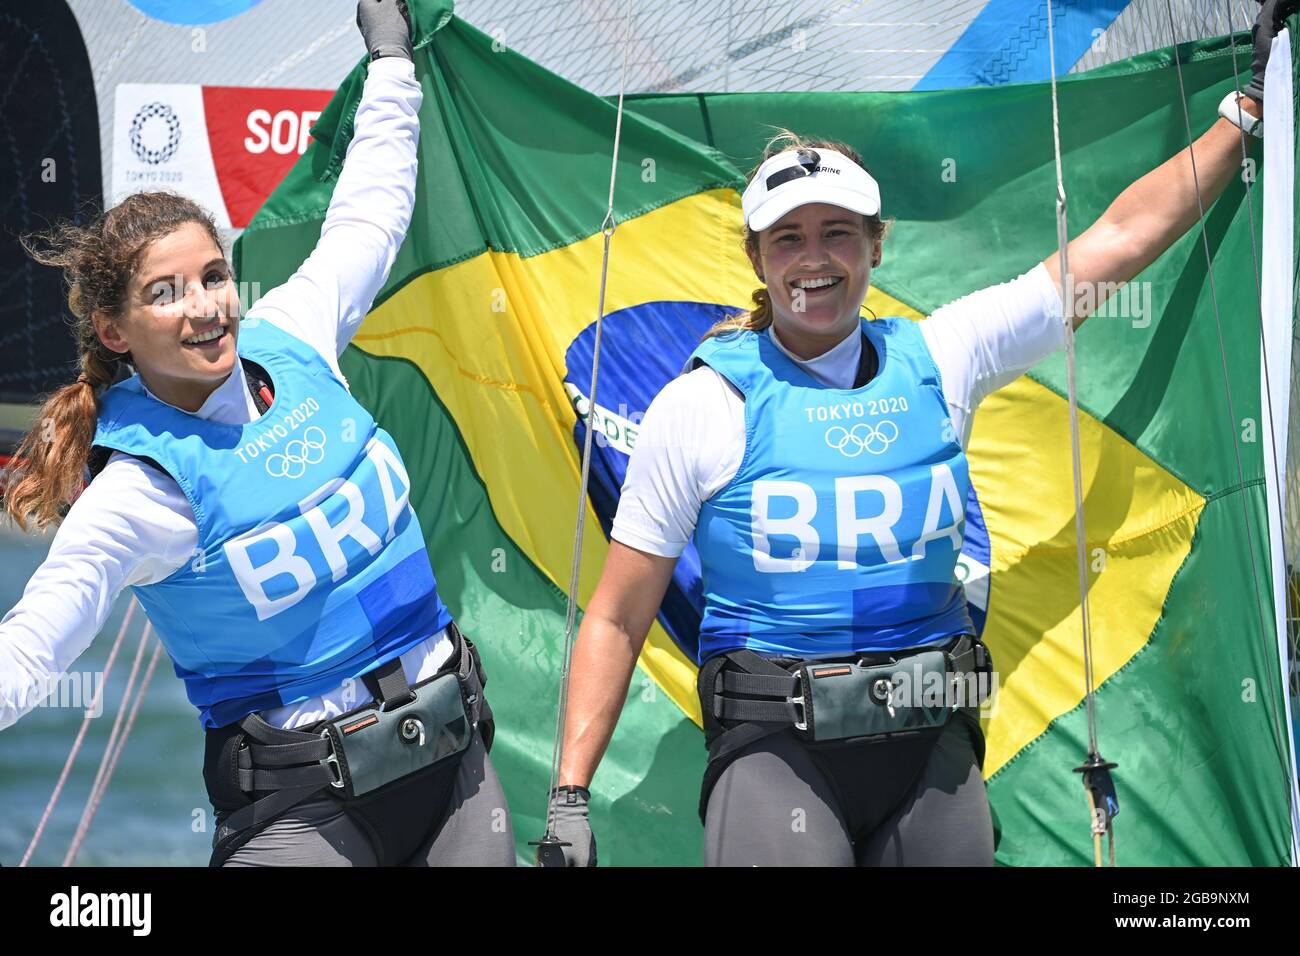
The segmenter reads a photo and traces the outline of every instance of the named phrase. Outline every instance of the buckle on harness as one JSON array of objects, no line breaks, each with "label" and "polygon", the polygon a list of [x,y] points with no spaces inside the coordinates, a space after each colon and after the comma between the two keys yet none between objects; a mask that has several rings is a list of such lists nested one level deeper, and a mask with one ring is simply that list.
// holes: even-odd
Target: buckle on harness
[{"label": "buckle on harness", "polygon": [[809,707],[807,699],[809,695],[805,675],[802,669],[795,671],[792,675],[797,680],[797,696],[792,696],[786,699],[794,710],[795,714],[793,721],[793,726],[797,731],[804,732],[808,730]]},{"label": "buckle on harness", "polygon": [[329,786],[338,789],[344,789],[346,785],[343,774],[334,745],[334,740],[329,727],[320,731],[319,736],[330,741],[330,751],[323,760],[324,764],[330,768],[334,776]]}]

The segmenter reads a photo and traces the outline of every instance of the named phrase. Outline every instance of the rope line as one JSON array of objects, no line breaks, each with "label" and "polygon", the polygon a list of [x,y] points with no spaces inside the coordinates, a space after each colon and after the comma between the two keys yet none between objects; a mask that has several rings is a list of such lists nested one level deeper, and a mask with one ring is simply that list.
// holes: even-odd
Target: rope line
[{"label": "rope line", "polygon": [[[1174,57],[1197,205],[1202,249],[1204,253],[1220,356],[1229,427],[1239,483],[1245,485],[1244,467],[1237,428],[1238,421],[1232,394],[1224,337],[1205,219],[1205,209],[1202,197],[1180,57],[1177,53],[1177,36],[1170,0],[1165,0],[1171,34],[1174,45]],[[1261,598],[1260,576],[1256,556],[1255,536],[1248,503],[1243,493],[1241,500],[1253,590],[1253,601],[1261,636],[1269,632]],[[1276,712],[1277,696],[1272,671],[1270,667],[1265,669],[1274,720],[1269,723],[1279,754],[1289,753],[1289,748],[1281,738],[1279,728],[1281,721]],[[1288,765],[1282,769],[1290,803],[1291,786],[1289,769]],[[1265,352],[1260,359],[1267,366],[1267,356]]]},{"label": "rope line", "polygon": [[[1057,181],[1056,209],[1057,233],[1060,262],[1062,307],[1064,324],[1073,490],[1075,508],[1076,552],[1079,587],[1086,711],[1089,743],[1086,762],[1079,768],[1088,800],[1096,866],[1102,866],[1101,834],[1108,836],[1110,865],[1114,865],[1113,813],[1119,811],[1109,773],[1116,765],[1101,758],[1097,740],[1095,691],[1092,658],[1092,635],[1088,594],[1089,590],[1086,553],[1086,524],[1083,499],[1074,326],[1075,312],[1074,285],[1068,259],[1067,197],[1064,185],[1060,138],[1059,106],[1056,74],[1052,0],[1047,1],[1047,18],[1051,87],[1054,158]],[[1096,798],[1100,793],[1104,797],[1101,806]]]},{"label": "rope line", "polygon": [[1097,741],[1087,569],[1086,554],[1086,524],[1084,510],[1077,387],[1074,324],[1075,316],[1073,281],[1068,262],[1067,194],[1064,187],[1054,42],[1054,24],[1051,0],[1047,4],[1054,154],[1057,183],[1056,209],[1057,233],[1061,271],[1061,291],[1065,334],[1068,404],[1076,532],[1076,554],[1078,569],[1084,662],[1085,692],[1090,754],[1097,754]]},{"label": "rope line", "polygon": [[[111,757],[119,737],[138,676],[152,626],[146,621],[136,651],[122,700],[117,710],[112,729],[76,829],[73,840],[73,846],[77,846],[83,840],[92,816],[91,805],[104,780]],[[69,866],[73,857],[71,847],[61,866]]]},{"label": "rope line", "polygon": [[[1265,406],[1269,423],[1268,434],[1271,466],[1276,496],[1277,514],[1284,515],[1286,490],[1279,471],[1281,459],[1277,446],[1268,349],[1264,326],[1260,257],[1256,240],[1256,222],[1254,211],[1253,177],[1243,177],[1247,195],[1247,208],[1249,220],[1249,233],[1256,297],[1259,304],[1261,365]],[[1229,48],[1232,59],[1234,87],[1238,98],[1236,102],[1241,150],[1243,169],[1249,158],[1248,141],[1240,99],[1242,94],[1237,61],[1235,39],[1230,39]],[[1300,843],[1300,808],[1296,805],[1295,790],[1291,783],[1286,746],[1281,751],[1293,831],[1293,851]],[[1279,547],[1282,554],[1284,576],[1293,565],[1292,555],[1288,554],[1287,538],[1284,527],[1280,536]],[[1278,635],[1292,652],[1283,663],[1287,674],[1295,674],[1293,645],[1282,635]],[[1223,0],[1230,34],[1233,22],[1231,0]],[[1283,603],[1293,600],[1292,589],[1284,584]],[[1245,9],[1240,8],[1248,32],[1250,23]],[[1285,724],[1285,715],[1275,715],[1275,720]],[[1270,682],[1270,695],[1274,691]]]},{"label": "rope line", "polygon": [[588,419],[583,448],[575,536],[566,608],[566,621],[559,694],[547,803],[545,840],[554,841],[554,798],[563,751],[563,738],[567,720],[567,709],[570,685],[570,667],[575,640],[577,600],[582,559],[592,448],[603,323],[611,242],[617,226],[614,209],[617,168],[620,147],[628,57],[631,45],[633,17],[633,0],[628,0],[623,62],[617,110],[607,210],[601,229],[604,238],[598,304],[594,337]]},{"label": "rope line", "polygon": [[[150,660],[137,692],[131,703],[130,711],[116,746],[106,750],[106,765],[100,764],[104,771],[97,788],[93,790],[80,824],[62,865],[66,867],[72,865],[82,845],[108,787],[134,725],[146,692],[152,679],[163,649],[161,642],[155,640]],[[144,634],[146,642],[151,628],[146,627]]]},{"label": "rope line", "polygon": [[18,866],[27,867],[42,837],[53,810],[58,801],[83,744],[94,713],[100,710],[105,689],[118,653],[122,645],[137,604],[134,599],[129,602],[126,613],[110,651],[102,673],[101,683],[87,710],[70,751],[28,846]]}]

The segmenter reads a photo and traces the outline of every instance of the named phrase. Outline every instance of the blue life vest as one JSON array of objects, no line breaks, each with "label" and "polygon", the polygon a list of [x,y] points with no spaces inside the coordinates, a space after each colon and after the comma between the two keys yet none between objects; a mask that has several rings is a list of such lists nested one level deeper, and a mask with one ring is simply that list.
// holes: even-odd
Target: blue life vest
[{"label": "blue life vest", "polygon": [[762,333],[743,331],[708,338],[694,351],[687,367],[703,362],[732,382],[745,396],[746,445],[740,468],[731,482],[703,504],[693,540],[701,558],[705,607],[699,641],[699,662],[739,647],[772,656],[828,657],[927,645],[973,630],[963,590],[953,574],[963,541],[969,482],[967,460],[951,422],[936,367],[917,325],[905,318],[881,318],[861,325],[879,355],[879,373],[862,388],[845,390],[823,387]]},{"label": "blue life vest", "polygon": [[267,321],[243,323],[237,351],[266,369],[274,385],[274,402],[260,418],[243,425],[223,424],[183,412],[147,395],[137,374],[103,393],[94,444],[154,460],[174,478],[191,505],[199,532],[195,557],[160,583],[132,587],[170,656],[205,727],[226,726],[247,714],[315,697],[398,656],[443,629],[452,620],[437,591],[418,517],[409,503],[410,479],[393,439],[352,396],[315,349]]}]

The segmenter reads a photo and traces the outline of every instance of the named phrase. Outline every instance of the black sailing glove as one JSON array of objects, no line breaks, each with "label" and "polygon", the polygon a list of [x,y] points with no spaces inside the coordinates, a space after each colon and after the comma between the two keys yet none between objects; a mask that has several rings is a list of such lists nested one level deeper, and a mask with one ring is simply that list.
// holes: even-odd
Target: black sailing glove
[{"label": "black sailing glove", "polygon": [[596,842],[590,827],[588,812],[589,792],[582,787],[560,787],[555,796],[554,819],[555,835],[562,841],[571,844],[562,848],[566,867],[593,867],[597,866]]},{"label": "black sailing glove", "polygon": [[396,56],[414,60],[411,37],[411,25],[406,0],[359,0],[356,19],[372,61],[384,56]]},{"label": "black sailing glove", "polygon": [[1300,5],[1300,0],[1264,0],[1252,30],[1254,49],[1252,64],[1252,78],[1248,86],[1243,89],[1243,93],[1262,103],[1264,98],[1264,86],[1265,72],[1272,42],[1284,25],[1286,18],[1295,13]]}]

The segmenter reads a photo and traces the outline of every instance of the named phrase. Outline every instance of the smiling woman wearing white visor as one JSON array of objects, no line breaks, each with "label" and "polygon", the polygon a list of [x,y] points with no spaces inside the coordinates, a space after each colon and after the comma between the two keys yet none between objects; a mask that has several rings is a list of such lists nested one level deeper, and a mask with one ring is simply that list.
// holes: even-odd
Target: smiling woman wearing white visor
[{"label": "smiling woman wearing white visor", "polygon": [[[585,613],[574,653],[555,827],[570,866],[594,863],[586,790],[615,727],[634,665],[682,550],[693,536],[701,561],[705,607],[699,638],[700,694],[710,758],[701,795],[707,865],[992,865],[993,831],[981,770],[983,743],[977,714],[992,662],[974,635],[963,590],[954,576],[969,486],[966,449],[977,404],[1064,344],[1060,271],[1056,253],[1009,282],[969,294],[922,321],[859,314],[886,235],[879,188],[850,146],[786,136],[771,143],[744,193],[745,249],[760,282],[752,309],[711,329],[680,376],[664,388],[647,411],[625,481],[602,579]],[[1198,221],[1198,203],[1187,149],[1127,187],[1100,219],[1068,245],[1078,323],[1102,301],[1088,291],[1128,282]],[[1208,208],[1239,169],[1242,145],[1236,103],[1194,144],[1203,200]],[[1248,122],[1260,114],[1264,57],[1256,55],[1255,79],[1240,102]],[[1282,16],[1270,2],[1256,36],[1265,49]],[[956,686],[958,694],[923,693],[935,686]]]}]

